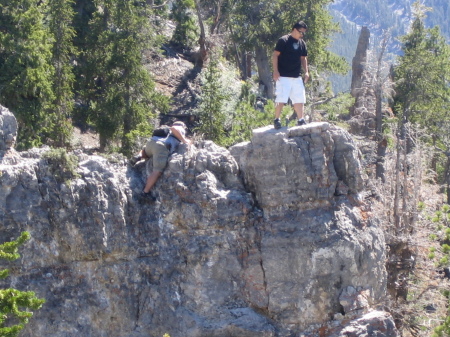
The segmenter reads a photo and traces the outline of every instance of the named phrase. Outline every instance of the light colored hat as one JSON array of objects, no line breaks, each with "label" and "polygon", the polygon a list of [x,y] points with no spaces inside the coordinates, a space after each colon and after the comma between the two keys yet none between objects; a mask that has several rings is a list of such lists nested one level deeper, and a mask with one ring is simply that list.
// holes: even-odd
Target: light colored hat
[{"label": "light colored hat", "polygon": [[186,128],[186,126],[184,122],[180,121],[177,121],[173,123],[173,126],[180,126],[184,128],[185,130]]}]

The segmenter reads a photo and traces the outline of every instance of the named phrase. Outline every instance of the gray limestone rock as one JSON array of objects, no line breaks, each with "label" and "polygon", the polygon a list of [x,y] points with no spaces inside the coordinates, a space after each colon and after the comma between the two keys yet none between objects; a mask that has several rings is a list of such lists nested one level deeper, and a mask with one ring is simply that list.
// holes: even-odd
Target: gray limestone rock
[{"label": "gray limestone rock", "polygon": [[348,193],[352,194],[357,198],[363,187],[362,175],[358,149],[348,133],[341,129],[327,123],[321,122],[299,127],[275,129],[268,127],[261,128],[253,131],[253,138],[251,143],[239,144],[231,148],[230,152],[236,157],[243,175],[245,183],[254,194],[259,206],[263,209],[266,217],[283,215],[288,211],[301,211],[318,208],[329,207],[333,203],[335,194],[343,194],[336,190],[339,181],[348,186]]},{"label": "gray limestone rock", "polygon": [[330,337],[359,337],[363,336],[372,337],[397,337],[401,335],[396,328],[393,317],[388,312],[372,311],[362,316],[347,323],[342,327],[327,335]]},{"label": "gray limestone rock", "polygon": [[[180,146],[178,153],[173,154],[166,169],[152,192],[158,197],[152,202],[138,197],[152,162],[140,162],[132,169],[122,156],[104,157],[75,152],[79,162],[70,179],[63,181],[54,174],[54,163],[42,156],[48,149],[35,149],[21,153],[16,164],[0,162],[0,234],[3,241],[15,238],[24,229],[33,237],[22,250],[22,258],[12,265],[12,276],[1,282],[23,290],[32,290],[48,301],[26,327],[23,336],[161,337],[166,332],[172,337],[288,336],[328,322],[341,311],[340,296],[347,287],[362,289],[377,303],[384,298],[386,289],[385,251],[383,231],[369,223],[357,199],[362,185],[358,151],[347,132],[326,123],[314,123],[307,126],[276,130],[270,127],[255,130],[252,141],[234,146],[230,151],[207,141],[197,143],[195,147]],[[339,182],[347,187],[346,194],[335,192]]]},{"label": "gray limestone rock", "polygon": [[14,115],[6,108],[0,105],[0,151],[4,151],[13,148],[16,140],[17,134],[17,121]]}]

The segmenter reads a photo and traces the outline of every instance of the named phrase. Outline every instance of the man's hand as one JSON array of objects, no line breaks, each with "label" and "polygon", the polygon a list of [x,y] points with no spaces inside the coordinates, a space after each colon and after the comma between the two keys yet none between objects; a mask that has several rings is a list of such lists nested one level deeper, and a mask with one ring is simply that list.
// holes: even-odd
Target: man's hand
[{"label": "man's hand", "polygon": [[274,71],[273,74],[273,79],[276,83],[280,77],[280,73],[278,71]]},{"label": "man's hand", "polygon": [[308,72],[307,71],[304,75],[304,80],[303,78],[305,85],[307,83],[310,77]]}]

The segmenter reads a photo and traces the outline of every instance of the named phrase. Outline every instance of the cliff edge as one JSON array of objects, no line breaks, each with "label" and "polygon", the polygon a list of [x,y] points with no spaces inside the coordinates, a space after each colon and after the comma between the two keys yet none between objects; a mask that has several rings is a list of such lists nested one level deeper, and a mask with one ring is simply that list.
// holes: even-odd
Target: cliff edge
[{"label": "cliff edge", "polygon": [[208,141],[198,142],[195,147],[180,146],[178,153],[172,155],[167,168],[155,187],[156,201],[151,203],[138,197],[152,163],[142,162],[132,169],[121,156],[88,155],[79,150],[67,155],[78,163],[72,169],[48,148],[17,152],[11,148],[0,151],[0,234],[3,242],[17,237],[21,231],[28,230],[33,238],[22,250],[22,258],[12,266],[12,275],[1,284],[24,290],[32,290],[47,301],[26,327],[22,336],[122,336],[159,336],[169,332],[171,337],[198,336],[343,336],[354,331],[376,332],[378,336],[396,336],[395,328],[389,314],[373,310],[386,294],[385,245],[382,230],[372,224],[359,195],[363,187],[358,151],[348,132],[327,123],[313,123],[305,126],[276,130],[270,127],[254,130],[252,142],[239,144],[228,150]]}]

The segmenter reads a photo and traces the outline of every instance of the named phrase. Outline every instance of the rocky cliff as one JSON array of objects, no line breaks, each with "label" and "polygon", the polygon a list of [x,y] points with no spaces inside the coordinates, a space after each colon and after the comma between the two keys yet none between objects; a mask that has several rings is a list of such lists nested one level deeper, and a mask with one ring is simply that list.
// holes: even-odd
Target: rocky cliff
[{"label": "rocky cliff", "polygon": [[[188,148],[184,144],[171,158],[167,168],[154,190],[158,200],[150,202],[138,197],[152,163],[141,163],[132,169],[121,156],[88,155],[79,150],[67,155],[79,163],[71,168],[66,157],[56,155],[46,147],[19,153],[10,148],[0,151],[0,241],[12,240],[23,230],[29,231],[33,238],[22,250],[22,258],[12,266],[13,275],[2,283],[23,290],[32,290],[47,301],[27,326],[22,336],[100,336],[159,337],[168,332],[172,337],[197,336],[356,336],[365,333],[369,336],[395,336],[396,332],[389,314],[372,310],[384,299],[386,291],[385,246],[382,231],[370,222],[370,215],[359,197],[363,187],[358,151],[348,132],[326,123],[313,123],[306,126],[275,130],[271,127],[254,130],[252,142],[235,145],[229,151],[206,140]],[[10,116],[2,109],[0,126]]]}]

